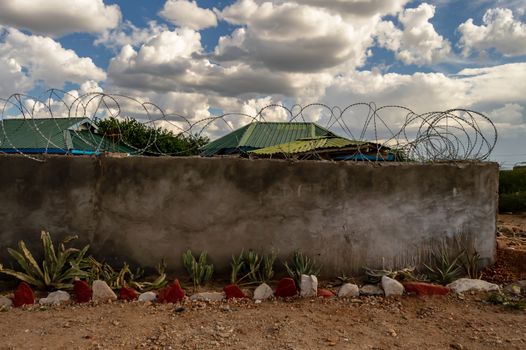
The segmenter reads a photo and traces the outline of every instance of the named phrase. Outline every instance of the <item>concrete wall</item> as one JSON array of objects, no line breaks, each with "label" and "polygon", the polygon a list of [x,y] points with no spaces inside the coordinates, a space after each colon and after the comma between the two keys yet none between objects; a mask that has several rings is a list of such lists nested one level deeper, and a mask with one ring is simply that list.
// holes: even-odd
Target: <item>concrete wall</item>
[{"label": "concrete wall", "polygon": [[38,162],[19,156],[1,156],[0,162],[0,258],[5,262],[7,255],[6,248],[14,246],[21,238],[38,249],[40,229],[49,230],[56,239],[68,234],[79,234],[81,243],[91,243],[93,254],[115,264],[123,260],[145,266],[155,266],[163,256],[172,270],[181,270],[181,252],[189,248],[196,252],[206,250],[220,272],[228,271],[231,255],[250,248],[265,252],[275,249],[283,259],[297,249],[323,262],[325,275],[336,275],[343,271],[356,273],[363,267],[401,267],[418,264],[427,259],[431,248],[445,239],[461,234],[474,245],[486,263],[494,259],[498,181],[498,167],[496,163],[414,164],[387,164],[312,162],[293,162],[266,160],[180,158],[107,158],[51,157],[44,162]]}]

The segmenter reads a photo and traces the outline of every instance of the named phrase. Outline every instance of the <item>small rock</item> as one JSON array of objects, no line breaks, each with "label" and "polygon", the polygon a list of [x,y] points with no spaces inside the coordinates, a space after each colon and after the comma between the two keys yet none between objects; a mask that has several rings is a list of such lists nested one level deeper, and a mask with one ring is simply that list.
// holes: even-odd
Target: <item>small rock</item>
[{"label": "small rock", "polygon": [[159,291],[158,301],[161,303],[175,303],[182,300],[185,296],[185,293],[180,284],[177,278],[175,282],[170,285]]},{"label": "small rock", "polygon": [[317,292],[318,282],[317,277],[314,275],[308,275],[302,274],[301,277],[300,292],[300,296],[303,297],[315,297],[317,296]]},{"label": "small rock", "polygon": [[277,297],[291,297],[296,295],[297,294],[297,290],[296,285],[293,279],[288,277],[287,278],[283,278],[279,281],[278,285],[274,294]]},{"label": "small rock", "polygon": [[273,297],[273,292],[271,288],[268,284],[264,283],[260,285],[255,289],[253,298],[256,300],[266,300]]},{"label": "small rock", "polygon": [[225,299],[225,294],[220,292],[203,292],[201,293],[193,294],[190,298],[191,300],[198,301],[221,301]]},{"label": "small rock", "polygon": [[156,301],[157,297],[156,293],[151,291],[147,291],[149,292],[145,292],[139,295],[138,300],[142,302],[152,302]]},{"label": "small rock", "polygon": [[400,296],[403,294],[404,290],[404,286],[399,282],[398,281],[387,276],[382,276],[381,283],[384,293],[386,297],[395,296]]},{"label": "small rock", "polygon": [[70,299],[70,294],[65,291],[56,291],[48,294],[47,298],[42,298],[39,300],[39,304],[44,305],[58,305],[62,303],[63,302],[68,302]]},{"label": "small rock", "polygon": [[339,290],[338,293],[338,297],[342,298],[349,297],[356,297],[360,295],[359,287],[355,284],[349,283],[345,283],[347,284],[342,285]]},{"label": "small rock", "polygon": [[329,290],[325,289],[317,289],[317,296],[319,297],[330,298],[335,296],[333,292]]},{"label": "small rock", "polygon": [[462,344],[458,343],[451,343],[450,346],[451,349],[460,350],[464,350],[465,348]]},{"label": "small rock", "polygon": [[447,285],[447,287],[457,293],[462,293],[468,291],[499,291],[500,287],[498,285],[485,281],[478,279],[461,278]]},{"label": "small rock", "polygon": [[237,285],[232,284],[225,286],[223,290],[226,296],[226,299],[239,298],[246,298],[246,296],[243,292]]},{"label": "small rock", "polygon": [[177,306],[174,310],[174,312],[179,313],[180,313],[185,311],[185,308],[179,305],[180,306]]},{"label": "small rock", "polygon": [[3,306],[5,308],[9,308],[13,305],[13,301],[9,298],[5,296],[0,296],[0,310]]},{"label": "small rock", "polygon": [[450,291],[450,289],[441,285],[434,284],[422,282],[407,282],[403,284],[406,292],[415,294],[419,296],[445,295],[447,295]]},{"label": "small rock", "polygon": [[78,303],[86,303],[90,301],[92,296],[92,291],[87,282],[81,280],[78,280],[74,281],[74,292]]},{"label": "small rock", "polygon": [[35,299],[33,291],[29,285],[25,282],[21,282],[15,291],[14,295],[13,304],[15,307],[19,307],[23,305],[31,305],[35,303]]},{"label": "small rock", "polygon": [[93,282],[92,289],[93,292],[92,297],[93,301],[97,301],[104,302],[112,300],[117,300],[117,296],[105,281],[100,280],[96,280]]},{"label": "small rock", "polygon": [[119,297],[117,297],[121,300],[132,301],[137,299],[138,297],[138,293],[135,289],[128,287],[122,287],[119,291]]},{"label": "small rock", "polygon": [[360,290],[360,294],[362,295],[371,296],[375,296],[384,295],[384,292],[379,286],[375,285],[367,284],[369,285],[364,285]]}]

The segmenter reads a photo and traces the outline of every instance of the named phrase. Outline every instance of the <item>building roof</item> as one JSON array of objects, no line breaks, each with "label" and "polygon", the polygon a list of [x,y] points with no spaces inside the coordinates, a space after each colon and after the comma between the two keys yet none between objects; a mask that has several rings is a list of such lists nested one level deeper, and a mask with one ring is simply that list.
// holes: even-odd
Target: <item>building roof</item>
[{"label": "building roof", "polygon": [[247,152],[250,154],[259,155],[269,155],[281,153],[292,154],[309,152],[321,149],[340,148],[368,144],[366,142],[350,140],[342,137],[320,136],[322,137],[305,138],[290,142],[272,146]]},{"label": "building roof", "polygon": [[390,148],[372,142],[351,140],[345,138],[332,136],[317,136],[319,137],[305,138],[294,141],[247,152],[250,156],[263,157],[276,157],[280,158],[292,156],[299,156],[306,159],[322,159],[345,160],[394,160],[394,154],[390,153]]},{"label": "building roof", "polygon": [[5,119],[0,121],[0,151],[10,153],[88,153],[108,151],[111,152],[130,153],[131,149],[122,145],[115,144],[101,135],[96,134],[97,127],[89,118],[40,118],[28,119],[14,118],[12,119]]},{"label": "building roof", "polygon": [[294,141],[303,138],[321,136],[335,136],[332,132],[314,123],[308,122],[253,122],[222,137],[214,141],[209,143],[201,148],[201,156],[210,156],[224,154],[234,154],[277,145]]}]

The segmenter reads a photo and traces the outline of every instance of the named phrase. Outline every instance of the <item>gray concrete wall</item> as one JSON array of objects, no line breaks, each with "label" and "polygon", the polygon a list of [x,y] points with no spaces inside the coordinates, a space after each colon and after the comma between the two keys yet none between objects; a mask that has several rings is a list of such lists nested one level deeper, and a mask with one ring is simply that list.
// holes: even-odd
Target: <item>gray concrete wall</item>
[{"label": "gray concrete wall", "polygon": [[0,162],[0,259],[5,260],[7,256],[6,248],[15,246],[21,238],[34,247],[39,247],[39,233],[41,229],[49,230],[56,239],[69,234],[78,234],[81,242],[91,244],[94,255],[114,263],[124,261],[145,266],[155,266],[163,256],[172,270],[181,270],[181,253],[189,247],[195,252],[206,250],[219,272],[228,270],[231,256],[249,248],[265,252],[275,249],[282,259],[298,249],[322,262],[325,275],[356,272],[365,266],[394,268],[418,264],[428,258],[430,249],[445,239],[461,234],[476,248],[486,263],[494,260],[498,182],[498,166],[494,163],[380,164],[341,162],[291,162],[270,160],[175,158],[107,158],[51,157],[44,162],[38,162],[19,156],[1,156]]}]

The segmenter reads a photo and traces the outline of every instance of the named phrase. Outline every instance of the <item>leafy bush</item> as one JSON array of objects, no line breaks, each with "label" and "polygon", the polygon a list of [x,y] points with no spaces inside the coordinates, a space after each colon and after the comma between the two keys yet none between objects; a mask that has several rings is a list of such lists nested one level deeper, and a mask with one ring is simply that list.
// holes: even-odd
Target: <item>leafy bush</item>
[{"label": "leafy bush", "polygon": [[497,305],[502,305],[512,309],[519,310],[526,310],[526,301],[524,300],[514,300],[510,298],[501,292],[496,292],[498,293],[493,293],[488,296],[487,301],[492,304]]},{"label": "leafy bush", "polygon": [[513,170],[506,170],[500,171],[499,184],[499,212],[526,212],[526,168],[517,168]]},{"label": "leafy bush", "polygon": [[79,237],[71,236],[66,238],[55,248],[48,232],[41,231],[41,239],[43,248],[44,258],[41,265],[39,265],[33,255],[26,246],[23,240],[18,243],[19,251],[14,249],[8,248],[9,253],[21,267],[22,271],[4,268],[0,264],[0,272],[12,276],[37,288],[46,290],[55,289],[68,289],[72,288],[72,281],[76,278],[84,278],[88,277],[88,273],[82,270],[80,266],[89,247],[87,244],[82,250],[71,248],[65,248],[65,244]]},{"label": "leafy bush", "polygon": [[207,264],[207,253],[203,251],[200,255],[198,260],[196,260],[192,253],[190,249],[183,253],[182,259],[184,266],[191,278],[194,286],[194,291],[204,284],[208,283],[211,278],[213,274],[214,268],[212,264]]},{"label": "leafy bush", "polygon": [[207,137],[196,135],[174,134],[173,132],[161,127],[156,128],[145,124],[133,119],[129,118],[122,120],[113,117],[97,121],[98,132],[114,142],[123,144],[134,148],[146,155],[173,155],[182,156],[197,155],[200,147],[204,145],[209,141]]},{"label": "leafy bush", "polygon": [[526,166],[521,168],[516,168],[512,170],[504,170],[500,171],[499,178],[499,193],[503,194],[507,194],[521,192],[526,192]]},{"label": "leafy bush", "polygon": [[300,286],[301,282],[301,274],[310,275],[318,275],[322,267],[316,263],[316,261],[306,256],[299,251],[294,251],[292,259],[289,263],[288,261],[284,262],[285,267],[289,276],[295,280],[297,286]]},{"label": "leafy bush", "polygon": [[231,278],[231,283],[239,285],[244,284],[257,284],[269,281],[274,277],[274,265],[277,255],[275,252],[261,256],[257,253],[251,250],[247,252],[242,251],[239,256],[232,256],[231,269],[232,267]]},{"label": "leafy bush", "polygon": [[503,213],[510,212],[516,213],[521,212],[526,212],[526,192],[519,192],[515,193],[508,193],[499,195],[499,212]]}]

